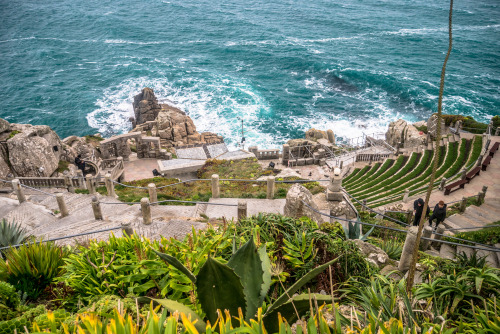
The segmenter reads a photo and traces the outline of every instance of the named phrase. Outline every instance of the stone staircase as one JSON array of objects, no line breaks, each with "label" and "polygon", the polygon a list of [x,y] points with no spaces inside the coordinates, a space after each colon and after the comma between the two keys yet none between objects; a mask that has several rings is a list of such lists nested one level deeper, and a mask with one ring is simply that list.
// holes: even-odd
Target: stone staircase
[{"label": "stone staircase", "polygon": [[[457,233],[461,231],[468,231],[480,229],[489,224],[500,221],[500,198],[486,198],[484,203],[480,206],[476,206],[474,205],[467,207],[464,213],[453,215],[445,219],[443,223],[446,228],[453,230]],[[460,230],[460,228],[469,228],[466,230]],[[472,227],[477,227],[477,229],[468,229]]]}]

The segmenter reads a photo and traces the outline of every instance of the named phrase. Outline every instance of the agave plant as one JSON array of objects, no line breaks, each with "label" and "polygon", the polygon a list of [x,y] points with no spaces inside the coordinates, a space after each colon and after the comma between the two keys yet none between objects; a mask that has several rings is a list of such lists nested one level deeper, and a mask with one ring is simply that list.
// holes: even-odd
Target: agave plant
[{"label": "agave plant", "polygon": [[6,219],[2,219],[0,223],[0,247],[7,247],[7,246],[20,244],[28,238],[28,235],[25,229],[21,225],[14,222],[8,223]]},{"label": "agave plant", "polygon": [[347,227],[344,227],[344,231],[345,233],[346,239],[359,239],[363,241],[365,241],[368,237],[373,231],[375,227],[374,225],[367,233],[363,234],[360,221],[358,216],[358,219],[354,224],[349,221]]},{"label": "agave plant", "polygon": [[[240,308],[246,322],[255,319],[258,309],[262,306],[271,284],[271,263],[266,251],[265,245],[257,248],[252,238],[234,253],[226,265],[209,257],[196,276],[175,257],[155,251],[161,259],[173,266],[187,276],[196,287],[199,302],[203,311],[212,325],[218,320],[218,310],[227,310],[232,314],[238,314]],[[266,329],[270,332],[278,331],[279,313],[288,323],[292,323],[309,311],[311,298],[315,300],[320,304],[331,303],[331,297],[319,294],[304,294],[293,296],[301,287],[328,267],[338,260],[335,259],[312,270],[294,284],[282,295],[270,305],[262,316]],[[206,324],[196,313],[186,306],[172,300],[162,299],[156,301],[172,312],[178,311],[190,315],[193,320],[197,320],[195,325],[200,331],[204,331]]]}]

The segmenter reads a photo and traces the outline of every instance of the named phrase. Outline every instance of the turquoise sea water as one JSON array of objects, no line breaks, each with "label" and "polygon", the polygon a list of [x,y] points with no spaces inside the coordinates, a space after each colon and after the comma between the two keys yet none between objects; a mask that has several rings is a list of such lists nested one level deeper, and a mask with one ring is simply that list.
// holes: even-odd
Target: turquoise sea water
[{"label": "turquoise sea water", "polygon": [[[273,147],[289,138],[300,137],[309,127],[332,128],[338,136],[353,137],[365,132],[384,131],[388,122],[400,118],[412,121],[427,117],[436,110],[440,71],[447,46],[448,1],[358,0],[331,1],[199,0],[142,1],[132,0],[43,0],[2,0],[0,6],[0,87],[1,101],[0,116],[13,122],[51,125],[62,137],[74,134],[81,135],[98,132],[108,135],[129,131],[128,117],[132,114],[131,98],[146,86],[154,88],[159,100],[176,105],[188,112],[200,131],[215,131],[234,144],[240,138],[238,117],[244,118],[247,143]],[[444,112],[467,114],[484,121],[500,113],[500,2],[496,0],[456,0],[454,15],[454,47],[449,63],[445,87]]]}]

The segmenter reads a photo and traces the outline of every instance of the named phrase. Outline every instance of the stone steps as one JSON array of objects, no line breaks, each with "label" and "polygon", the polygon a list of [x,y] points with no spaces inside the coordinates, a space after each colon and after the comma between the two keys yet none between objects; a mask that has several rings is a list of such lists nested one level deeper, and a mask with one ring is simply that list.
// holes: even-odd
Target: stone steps
[{"label": "stone steps", "polygon": [[35,204],[28,202],[23,202],[8,213],[3,217],[9,222],[15,222],[21,224],[29,233],[40,226],[52,223],[57,220],[54,214],[49,210],[43,206]]},{"label": "stone steps", "polygon": [[[483,223],[485,225],[490,223],[494,221],[494,219],[500,219],[500,217],[499,217],[494,214],[489,214],[485,209],[484,211],[481,207],[473,206],[468,206],[463,214],[463,215],[468,218],[472,220],[476,219],[475,220],[479,223]],[[497,218],[494,217],[496,216]]]},{"label": "stone steps", "polygon": [[20,203],[16,200],[4,197],[0,197],[0,219],[6,218],[8,214],[12,211],[16,209],[19,204]]}]

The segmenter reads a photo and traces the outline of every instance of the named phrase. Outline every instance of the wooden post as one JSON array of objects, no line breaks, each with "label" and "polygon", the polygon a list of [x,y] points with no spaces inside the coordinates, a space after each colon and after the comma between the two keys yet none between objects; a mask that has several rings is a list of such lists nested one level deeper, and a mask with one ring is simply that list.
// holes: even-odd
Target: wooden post
[{"label": "wooden post", "polygon": [[149,185],[148,183],[148,191],[149,195],[150,203],[154,203],[150,205],[157,205],[156,202],[158,202],[157,195],[157,191],[156,186],[154,183],[150,183]]},{"label": "wooden post", "polygon": [[103,220],[103,216],[101,207],[99,202],[96,196],[93,196],[92,199],[92,207],[95,219],[98,220]]},{"label": "wooden post", "polygon": [[463,213],[465,211],[467,202],[467,198],[465,197],[463,197],[461,203],[460,201],[459,211]]},{"label": "wooden post", "polygon": [[68,216],[69,214],[64,198],[62,193],[57,193],[56,196],[56,198],[60,213],[61,213],[61,218]]},{"label": "wooden post", "polygon": [[410,209],[408,209],[407,212],[406,217],[407,215],[407,224],[412,225],[413,221],[413,211]]},{"label": "wooden post", "polygon": [[247,217],[247,202],[245,201],[239,200],[238,203],[237,211],[237,215],[238,221]]},{"label": "wooden post", "polygon": [[67,188],[68,192],[73,193],[75,193],[75,189],[73,185],[72,179],[68,176],[64,176],[65,182],[65,184]]},{"label": "wooden post", "polygon": [[273,176],[269,176],[267,179],[267,199],[272,199],[274,198],[275,188],[275,177]]},{"label": "wooden post", "polygon": [[109,173],[108,172],[105,176],[105,183],[107,191],[108,196],[112,197],[116,197],[115,188],[114,189],[114,184],[111,178],[111,174]]},{"label": "wooden post", "polygon": [[461,179],[464,180],[465,180],[467,172],[467,169],[465,168],[463,168],[461,172]]},{"label": "wooden post", "polygon": [[482,188],[482,191],[485,195],[486,193],[488,188],[489,187],[484,185]]},{"label": "wooden post", "polygon": [[89,190],[89,194],[95,194],[96,192],[94,184],[94,179],[92,175],[91,174],[87,174],[86,177],[86,181],[87,189]]},{"label": "wooden post", "polygon": [[148,198],[142,198],[140,202],[143,219],[143,224],[146,225],[150,225],[152,222],[152,217],[150,203]]},{"label": "wooden post", "polygon": [[211,181],[212,193],[212,198],[216,199],[220,197],[219,178],[220,177],[216,174],[213,174],[212,177]]},{"label": "wooden post", "polygon": [[480,154],[477,162],[476,167],[477,167],[481,166],[483,159],[483,154]]},{"label": "wooden post", "polygon": [[437,228],[434,235],[434,240],[435,240],[432,244],[433,247],[437,247],[442,243],[436,242],[440,240],[441,240],[442,236],[443,235],[445,230],[444,229],[444,225],[443,227],[442,224],[437,227]]},{"label": "wooden post", "polygon": [[477,204],[480,205],[484,203],[485,194],[484,192],[480,192],[479,191],[478,196]]},{"label": "wooden post", "polygon": [[16,179],[12,180],[12,186],[20,204],[26,201],[26,196],[25,198],[24,192],[20,183],[19,179]]}]

